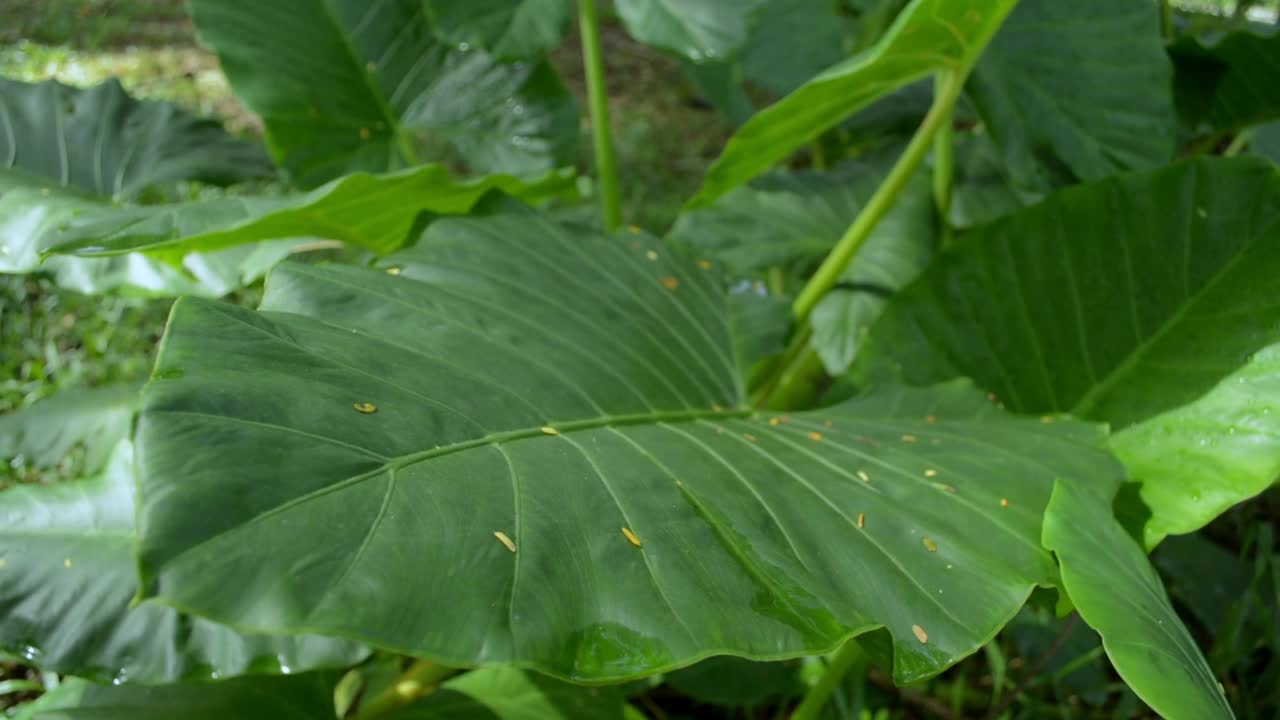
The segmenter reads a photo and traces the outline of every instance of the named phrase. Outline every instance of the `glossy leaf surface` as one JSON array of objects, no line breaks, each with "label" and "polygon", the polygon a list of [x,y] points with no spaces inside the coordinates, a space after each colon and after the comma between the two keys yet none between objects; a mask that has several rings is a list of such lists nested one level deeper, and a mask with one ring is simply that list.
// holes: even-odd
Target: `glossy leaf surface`
[{"label": "glossy leaf surface", "polygon": [[135,100],[126,94],[116,79],[82,90],[51,81],[32,85],[0,77],[0,176],[17,173],[28,178],[48,178],[52,183],[118,199],[135,197],[141,190],[161,182],[189,179],[221,183],[271,175],[271,167],[261,147],[232,137],[216,121],[200,119],[167,103]]},{"label": "glossy leaf surface", "polygon": [[384,172],[416,164],[420,132],[449,143],[474,171],[538,175],[572,162],[579,116],[571,95],[547,63],[501,63],[481,51],[464,51],[445,46],[434,35],[423,0],[279,0],[267,3],[250,0],[193,0],[190,5],[201,39],[219,53],[223,69],[240,99],[263,118],[272,155],[298,185],[310,188],[351,171]]},{"label": "glossy leaf surface", "polygon": [[186,679],[208,679],[250,673],[278,673],[330,666],[344,666],[360,660],[366,652],[352,642],[312,637],[277,638],[237,634],[228,628],[150,603],[130,608],[137,586],[133,554],[134,532],[133,454],[127,442],[119,448],[100,477],[55,485],[24,485],[0,493],[0,625],[0,648],[46,670],[92,678],[104,682],[166,683]]},{"label": "glossy leaf surface", "polygon": [[877,44],[823,72],[786,97],[757,114],[735,134],[720,157],[711,167],[700,191],[689,203],[694,206],[704,205],[779,162],[798,149],[875,100],[941,69],[967,69],[976,59],[1017,0],[914,0],[898,17]]},{"label": "glossy leaf surface", "polygon": [[[894,301],[873,329],[862,377],[882,373],[922,385],[957,376],[973,377],[1015,411],[1031,413],[1062,411],[1113,424],[1118,449],[1135,463],[1129,469],[1144,484],[1143,497],[1156,517],[1151,528],[1193,530],[1225,506],[1258,493],[1275,479],[1270,458],[1276,456],[1280,414],[1270,354],[1254,354],[1280,340],[1280,188],[1280,178],[1271,164],[1255,159],[1204,159],[1061,191],[1043,203],[976,230]],[[1159,455],[1187,462],[1161,462]]]},{"label": "glossy leaf surface", "polygon": [[1068,182],[1097,180],[1118,172],[1155,168],[1172,160],[1175,148],[1176,115],[1174,111],[1171,64],[1163,46],[1158,15],[1147,3],[1109,0],[1021,0],[974,67],[967,89],[1019,187],[1040,190]]},{"label": "glossy leaf surface", "polygon": [[1045,516],[1044,543],[1058,555],[1063,585],[1084,620],[1099,633],[1113,666],[1133,691],[1166,720],[1209,720],[1234,717],[1207,662],[1170,603],[1162,583],[1143,550],[1111,515],[1111,499],[1115,485],[1058,481]]},{"label": "glossy leaf surface", "polygon": [[454,665],[513,663],[567,678],[599,681],[637,677],[724,652],[765,659],[829,650],[851,634],[887,626],[899,682],[934,674],[986,642],[1055,568],[1039,544],[1039,518],[1053,478],[1118,473],[1091,426],[1006,418],[966,385],[919,392],[890,388],[835,407],[776,420],[749,412],[720,276],[676,248],[648,239],[571,233],[526,210],[477,219],[444,219],[432,224],[417,245],[389,259],[393,271],[285,264],[273,271],[261,311],[185,299],[177,304],[138,423],[141,459],[140,556],[147,596],[247,629],[344,635]]}]

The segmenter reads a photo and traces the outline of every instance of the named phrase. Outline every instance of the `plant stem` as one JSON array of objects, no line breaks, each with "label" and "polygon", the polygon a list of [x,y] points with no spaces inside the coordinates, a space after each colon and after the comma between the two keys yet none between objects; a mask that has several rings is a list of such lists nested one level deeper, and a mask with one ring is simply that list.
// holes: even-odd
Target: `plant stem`
[{"label": "plant stem", "polygon": [[352,720],[373,720],[401,707],[432,690],[444,679],[453,673],[455,669],[433,663],[427,660],[421,659],[415,661],[392,685],[360,705],[359,711]]},{"label": "plant stem", "polygon": [[[949,221],[954,173],[954,141],[953,108],[948,108],[942,125],[938,130],[934,145],[933,194],[938,215],[943,245],[948,245],[952,238],[952,228]],[[943,75],[939,74],[935,78],[935,94],[940,94],[944,90],[941,86],[944,80]]]},{"label": "plant stem", "polygon": [[1167,41],[1172,40],[1174,32],[1174,24],[1173,11],[1170,0],[1158,0],[1159,4],[1161,31],[1163,38]]},{"label": "plant stem", "polygon": [[837,688],[845,675],[854,665],[866,665],[866,659],[856,639],[850,639],[828,662],[827,667],[815,686],[810,689],[792,715],[790,720],[815,720],[826,702]]},{"label": "plant stem", "polygon": [[603,222],[606,230],[612,232],[621,226],[621,198],[609,117],[608,99],[597,9],[595,0],[579,0],[579,21],[591,119],[596,168],[601,198]]},{"label": "plant stem", "polygon": [[880,221],[891,208],[926,155],[937,133],[950,117],[952,108],[963,86],[964,73],[954,70],[944,70],[931,108],[902,155],[844,235],[800,293],[793,305],[793,313],[798,323],[805,324],[818,301],[838,282],[840,275]]},{"label": "plant stem", "polygon": [[1248,146],[1250,138],[1250,131],[1247,129],[1239,132],[1223,151],[1223,157],[1232,157],[1237,155]]}]

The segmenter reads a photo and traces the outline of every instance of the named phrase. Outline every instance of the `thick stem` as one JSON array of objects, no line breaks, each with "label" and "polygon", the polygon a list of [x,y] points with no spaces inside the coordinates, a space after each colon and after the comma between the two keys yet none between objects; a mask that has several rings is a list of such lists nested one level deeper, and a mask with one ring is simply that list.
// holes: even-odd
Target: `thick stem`
[{"label": "thick stem", "polygon": [[956,70],[944,70],[931,108],[900,158],[855,220],[803,289],[793,304],[793,313],[798,323],[805,324],[817,303],[838,281],[841,274],[876,226],[893,205],[928,152],[939,129],[950,120],[952,108],[962,89],[964,74]]},{"label": "thick stem", "polygon": [[389,687],[365,702],[361,702],[359,711],[352,720],[372,720],[383,716],[409,703],[432,690],[444,679],[454,673],[454,669],[425,660],[417,660]]},{"label": "thick stem", "polygon": [[579,21],[591,119],[596,168],[605,229],[612,232],[621,226],[621,195],[612,140],[603,56],[600,35],[598,14],[595,0],[579,0]]},{"label": "thick stem", "polygon": [[[952,228],[949,221],[954,173],[954,143],[953,110],[949,108],[942,125],[938,130],[934,144],[933,194],[938,215],[943,245],[949,244],[952,238]],[[941,94],[944,78],[940,73],[936,78],[935,94]]]},{"label": "thick stem", "polygon": [[1247,129],[1239,132],[1232,140],[1223,152],[1223,157],[1232,157],[1237,155],[1248,146],[1250,139],[1250,131]]},{"label": "thick stem", "polygon": [[855,639],[850,639],[829,661],[825,670],[815,686],[810,689],[792,715],[790,720],[814,720],[818,717],[822,708],[841,682],[845,675],[854,665],[866,665],[865,656]]}]

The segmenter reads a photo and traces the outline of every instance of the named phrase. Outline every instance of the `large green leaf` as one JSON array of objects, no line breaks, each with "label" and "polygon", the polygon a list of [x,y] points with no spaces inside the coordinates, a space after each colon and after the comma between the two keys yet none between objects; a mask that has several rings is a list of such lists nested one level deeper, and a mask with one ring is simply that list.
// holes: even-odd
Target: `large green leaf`
[{"label": "large green leaf", "polygon": [[1021,0],[974,68],[967,89],[1019,186],[1034,189],[1047,189],[1057,182],[1094,181],[1123,170],[1155,168],[1172,160],[1175,147],[1176,116],[1174,112],[1171,64],[1162,44],[1158,13],[1147,3],[1110,0]]},{"label": "large green leaf", "polygon": [[84,446],[85,455],[82,468],[83,473],[95,473],[100,469],[116,446],[128,434],[141,387],[135,383],[124,383],[96,388],[86,388],[67,390],[23,410],[0,417],[0,460],[21,455],[27,463],[43,468],[52,467],[65,458],[74,447]]},{"label": "large green leaf", "polygon": [[1280,119],[1280,89],[1274,79],[1280,68],[1280,34],[1261,34],[1246,29],[1214,37],[1181,36],[1168,48],[1176,67],[1179,110],[1192,131],[1222,136],[1238,132],[1253,125]]},{"label": "large green leaf", "polygon": [[1056,485],[1044,520],[1044,543],[1058,555],[1064,587],[1084,620],[1101,635],[1106,652],[1120,676],[1146,703],[1167,720],[1208,720],[1234,717],[1219,684],[1194,641],[1171,606],[1162,583],[1143,550],[1110,514],[1115,485],[1060,480]]},{"label": "large green leaf", "polygon": [[1201,159],[1145,174],[1135,174],[1058,192],[1043,203],[972,232],[893,302],[874,328],[859,372],[864,378],[882,372],[920,385],[958,376],[974,377],[1014,410],[1032,413],[1061,411],[1108,422],[1122,431],[1116,441],[1155,516],[1151,528],[1193,530],[1226,505],[1258,493],[1275,479],[1274,458],[1280,450],[1280,405],[1272,353],[1254,354],[1280,340],[1280,179],[1272,165],[1256,159]]},{"label": "large green leaf", "polygon": [[0,649],[19,656],[44,669],[108,681],[154,683],[225,677],[247,673],[274,673],[328,666],[344,666],[359,660],[365,651],[350,642],[314,637],[277,638],[238,634],[222,626],[150,603],[130,608],[137,586],[132,550],[134,542],[133,462],[131,445],[123,443],[99,478],[55,485],[25,485],[0,493],[0,626]]},{"label": "large green leaf", "polygon": [[1039,544],[1039,519],[1053,479],[1118,473],[1093,427],[1005,417],[966,384],[925,391],[887,389],[817,412],[772,419],[747,410],[740,363],[734,362],[728,302],[718,273],[658,241],[567,232],[528,210],[484,218],[439,220],[386,271],[285,263],[272,272],[260,312],[192,299],[177,302],[137,426],[141,454],[140,559],[147,596],[244,628],[343,635],[454,665],[512,663],[568,678],[599,681],[641,676],[722,652],[770,659],[829,650],[853,634],[885,626],[899,682],[931,675],[981,646],[1013,615],[1034,585],[1053,581],[1054,566]]},{"label": "large green leaf", "polygon": [[824,71],[785,98],[757,114],[733,136],[721,157],[711,166],[700,192],[691,200],[691,205],[704,205],[770,167],[875,100],[941,69],[968,70],[1018,0],[914,0],[873,47]]},{"label": "large green leaf", "polygon": [[502,59],[533,59],[561,44],[573,13],[573,0],[425,0],[428,13],[437,36],[445,43],[456,46],[480,48]]},{"label": "large green leaf", "polygon": [[415,164],[421,132],[449,142],[474,171],[539,174],[571,163],[576,150],[577,110],[571,95],[547,63],[501,63],[481,51],[465,51],[444,46],[435,37],[422,0],[274,0],[191,0],[191,8],[201,39],[219,53],[223,69],[240,99],[263,118],[269,145],[276,160],[300,186],[312,187],[351,171],[384,172]]},{"label": "large green leaf", "polygon": [[643,43],[668,50],[697,63],[730,57],[743,47],[747,40],[755,11],[768,0],[619,0],[615,0],[615,9],[630,34]]},{"label": "large green leaf", "polygon": [[47,237],[42,252],[73,252],[85,255],[115,254],[142,250],[176,255],[189,251],[209,251],[263,240],[307,235],[341,241],[383,254],[395,250],[409,240],[415,221],[424,213],[444,215],[468,213],[485,194],[495,190],[531,201],[564,194],[572,188],[570,172],[553,172],[527,183],[509,175],[491,175],[469,180],[455,180],[442,165],[424,165],[385,175],[350,174],[307,193],[270,197],[230,197],[201,202],[124,208],[101,206],[77,209],[72,220]]},{"label": "large green leaf", "polygon": [[77,679],[68,679],[69,685],[60,689],[55,702],[40,706],[29,716],[31,720],[199,720],[323,720],[334,717],[333,688],[340,676],[332,672],[312,672],[289,677],[243,677],[215,683],[174,685],[152,687],[125,685],[117,687],[96,685]]},{"label": "large green leaf", "polygon": [[0,78],[0,176],[17,172],[28,177],[49,178],[57,184],[119,199],[136,197],[141,190],[158,183],[185,179],[227,183],[270,174],[270,164],[259,146],[233,138],[215,121],[199,119],[167,103],[135,100],[126,94],[116,79],[82,91],[53,81],[31,84]]}]

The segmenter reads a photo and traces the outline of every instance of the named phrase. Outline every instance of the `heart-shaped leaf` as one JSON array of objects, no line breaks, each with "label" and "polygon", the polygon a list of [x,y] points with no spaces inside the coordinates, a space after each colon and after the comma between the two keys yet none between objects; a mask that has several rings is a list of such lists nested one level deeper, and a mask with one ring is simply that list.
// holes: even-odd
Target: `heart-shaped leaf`
[{"label": "heart-shaped leaf", "polygon": [[298,185],[312,187],[352,171],[383,172],[417,164],[419,134],[426,133],[450,144],[474,171],[537,175],[572,163],[579,117],[572,96],[548,63],[501,63],[481,51],[450,48],[435,38],[423,0],[272,0],[191,0],[191,10],[201,39],[217,52],[230,83],[240,99],[262,117],[272,155]]},{"label": "heart-shaped leaf", "polygon": [[1154,515],[1147,540],[1155,543],[1164,532],[1194,530],[1228,506],[1262,491],[1276,479],[1276,457],[1280,455],[1280,407],[1273,355],[1257,353],[1280,338],[1280,176],[1272,165],[1256,159],[1202,159],[1143,174],[1129,175],[1058,192],[1043,203],[976,230],[893,301],[872,332],[858,369],[862,378],[882,374],[925,385],[958,376],[972,377],[1020,413],[1064,412],[1108,422],[1121,431],[1115,440]]},{"label": "heart-shaped leaf", "polygon": [[1007,418],[964,384],[920,392],[890,388],[824,410],[770,418],[750,411],[731,335],[730,305],[715,269],[646,236],[573,234],[524,209],[487,218],[439,220],[386,271],[285,263],[274,271],[260,312],[197,300],[177,303],[140,414],[140,557],[146,595],[240,627],[349,636],[452,665],[512,663],[568,678],[599,681],[641,676],[719,653],[776,658],[829,650],[853,634],[884,626],[892,640],[895,676],[902,682],[934,674],[982,645],[1013,615],[1034,585],[1052,582],[1056,570],[1039,543],[1039,520],[1054,478],[1116,474],[1119,466],[1099,449],[1095,427]]},{"label": "heart-shaped leaf", "polygon": [[133,453],[131,445],[123,442],[100,477],[56,485],[24,485],[0,493],[0,643],[0,649],[23,658],[42,669],[113,682],[165,683],[185,679],[208,679],[250,673],[284,673],[318,667],[344,666],[358,661],[367,651],[350,642],[314,637],[271,637],[240,634],[222,626],[150,603],[130,608],[137,589],[134,561]]}]

